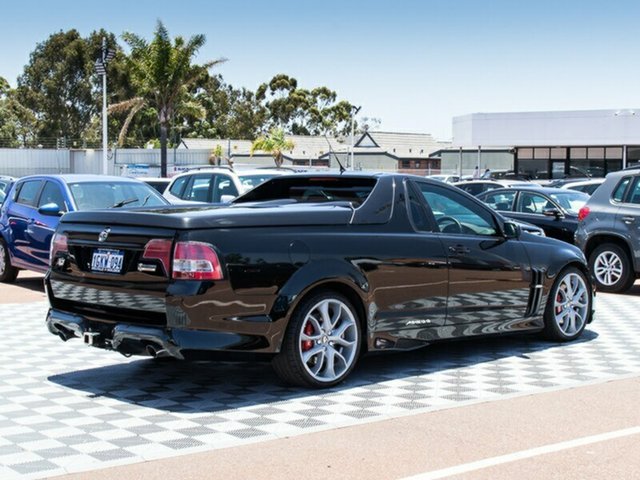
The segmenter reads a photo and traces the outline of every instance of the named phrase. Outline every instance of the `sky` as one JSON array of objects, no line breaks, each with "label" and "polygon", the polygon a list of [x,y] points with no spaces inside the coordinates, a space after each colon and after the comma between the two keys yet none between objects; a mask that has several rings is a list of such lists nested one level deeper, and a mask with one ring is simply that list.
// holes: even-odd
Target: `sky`
[{"label": "sky", "polygon": [[229,60],[213,70],[234,86],[253,89],[281,72],[296,78],[300,87],[329,86],[340,98],[362,107],[359,116],[381,119],[380,130],[428,133],[443,141],[451,138],[452,117],[471,113],[492,112],[636,108],[640,107],[640,51],[640,2],[623,0],[390,0],[344,1],[240,0],[187,0],[69,1],[0,0],[0,73],[13,87],[36,44],[55,32],[75,28],[84,36],[102,27],[119,35],[128,30],[150,39],[158,20],[162,20],[172,36],[204,33],[208,39],[195,61],[202,62],[223,57]]}]

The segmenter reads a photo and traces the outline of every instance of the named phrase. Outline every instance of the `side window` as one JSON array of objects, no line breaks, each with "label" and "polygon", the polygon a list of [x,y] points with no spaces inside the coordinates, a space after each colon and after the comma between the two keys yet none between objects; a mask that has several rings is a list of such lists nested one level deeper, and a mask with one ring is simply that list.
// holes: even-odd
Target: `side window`
[{"label": "side window", "polygon": [[214,176],[209,174],[203,175],[195,175],[190,183],[185,190],[185,191],[181,198],[188,200],[200,202],[210,202],[209,193]]},{"label": "side window", "polygon": [[238,196],[238,191],[234,184],[232,179],[225,175],[216,175],[216,180],[212,196],[212,202],[222,202],[222,195],[229,195],[234,197]]},{"label": "side window", "polygon": [[406,186],[406,190],[408,198],[408,206],[407,204],[410,219],[415,229],[421,231],[433,231],[427,213],[422,203],[412,187],[407,184]]},{"label": "side window", "polygon": [[640,204],[640,177],[635,177],[629,194],[627,198],[628,203],[635,204]]},{"label": "side window", "polygon": [[438,186],[422,183],[417,183],[418,188],[432,211],[439,231],[443,233],[494,236],[498,234],[494,218],[490,213],[472,200],[452,190]]},{"label": "side window", "polygon": [[176,179],[169,190],[171,194],[179,198],[183,198],[181,195],[185,184],[189,178],[188,176],[183,176],[185,177],[180,177]]},{"label": "side window", "polygon": [[47,181],[43,189],[38,203],[38,207],[41,207],[47,204],[54,203],[58,205],[60,212],[66,212],[67,208],[65,200],[59,185],[49,181]]},{"label": "side window", "polygon": [[542,214],[545,209],[553,206],[548,200],[548,199],[541,195],[529,192],[521,192],[520,197],[518,204],[517,211],[523,213]]},{"label": "side window", "polygon": [[500,211],[512,211],[516,193],[515,191],[504,191],[487,194],[484,198],[484,202],[494,209]]},{"label": "side window", "polygon": [[624,199],[624,195],[628,185],[629,185],[631,178],[632,177],[626,177],[624,178],[623,178],[615,189],[612,196],[613,200],[617,202],[622,202]]},{"label": "side window", "polygon": [[42,180],[35,180],[31,181],[26,181],[20,188],[17,197],[15,201],[18,203],[30,206],[35,206],[37,202],[37,197],[43,182]]}]

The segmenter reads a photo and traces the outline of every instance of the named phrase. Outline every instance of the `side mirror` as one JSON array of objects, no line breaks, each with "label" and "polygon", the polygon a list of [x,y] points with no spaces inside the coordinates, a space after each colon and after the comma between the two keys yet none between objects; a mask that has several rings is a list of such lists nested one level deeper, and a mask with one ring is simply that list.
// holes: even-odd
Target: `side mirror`
[{"label": "side mirror", "polygon": [[564,214],[557,208],[548,208],[543,210],[543,215],[551,217],[556,217],[554,218],[559,219],[564,218]]},{"label": "side mirror", "polygon": [[519,238],[521,233],[521,229],[519,225],[513,222],[509,221],[505,221],[503,224],[503,233],[505,238],[510,239],[514,239]]},{"label": "side mirror", "polygon": [[42,215],[49,216],[63,216],[61,215],[65,212],[62,212],[59,205],[55,203],[49,203],[42,206],[38,209],[38,213]]},{"label": "side mirror", "polygon": [[221,198],[220,197],[222,203],[229,203],[235,199],[237,197],[233,195],[222,195]]}]

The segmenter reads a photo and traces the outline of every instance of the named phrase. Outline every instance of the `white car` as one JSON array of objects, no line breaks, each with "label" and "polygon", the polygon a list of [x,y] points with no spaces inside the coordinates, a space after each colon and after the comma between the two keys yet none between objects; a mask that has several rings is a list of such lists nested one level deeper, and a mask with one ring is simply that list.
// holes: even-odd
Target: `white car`
[{"label": "white car", "polygon": [[593,178],[593,179],[574,182],[564,184],[560,188],[566,189],[570,189],[583,192],[591,196],[595,190],[604,182],[605,178]]},{"label": "white car", "polygon": [[430,175],[425,178],[428,178],[434,180],[440,181],[446,183],[454,183],[460,181],[460,176],[456,175],[436,174],[438,175]]},{"label": "white car", "polygon": [[267,180],[275,176],[292,173],[287,169],[234,169],[219,167],[213,167],[185,172],[173,178],[163,195],[168,201],[174,204],[215,203],[225,203],[248,191]]}]

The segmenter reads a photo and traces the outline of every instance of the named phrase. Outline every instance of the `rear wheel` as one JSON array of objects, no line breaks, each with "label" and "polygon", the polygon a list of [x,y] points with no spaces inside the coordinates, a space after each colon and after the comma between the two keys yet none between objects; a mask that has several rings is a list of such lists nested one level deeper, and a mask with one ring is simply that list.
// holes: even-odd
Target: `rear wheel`
[{"label": "rear wheel", "polygon": [[589,258],[589,263],[590,269],[594,276],[596,281],[596,285],[599,290],[606,292],[620,293],[628,290],[633,284],[635,280],[635,274],[629,256],[624,249],[617,245],[612,243],[606,243],[597,247],[591,254]]},{"label": "rear wheel", "polygon": [[361,327],[356,311],[347,298],[335,292],[319,292],[302,301],[292,316],[285,336],[280,354],[274,358],[273,365],[278,375],[289,384],[313,387],[329,387],[337,384],[344,380],[355,366],[360,352],[361,336]]},{"label": "rear wheel", "polygon": [[4,241],[0,239],[0,282],[9,283],[14,282],[18,274],[18,269],[12,266],[10,262],[10,258],[8,250]]},{"label": "rear wheel", "polygon": [[557,341],[570,341],[576,339],[582,334],[591,312],[592,304],[592,295],[585,274],[576,268],[570,267],[561,272],[554,283],[548,298],[544,316],[544,333],[547,338]]}]

